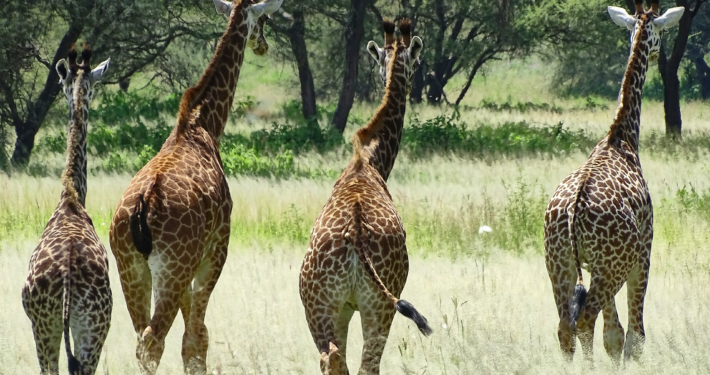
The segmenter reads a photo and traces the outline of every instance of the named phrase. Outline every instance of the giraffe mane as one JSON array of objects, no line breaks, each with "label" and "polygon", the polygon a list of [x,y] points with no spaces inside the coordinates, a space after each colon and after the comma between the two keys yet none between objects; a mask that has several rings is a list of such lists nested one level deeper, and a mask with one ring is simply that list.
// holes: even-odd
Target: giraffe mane
[{"label": "giraffe mane", "polygon": [[[80,85],[73,93],[73,100],[74,110],[70,125],[69,135],[67,145],[67,160],[65,169],[62,175],[62,181],[64,189],[67,193],[69,203],[73,205],[78,205],[78,193],[76,190],[72,173],[75,169],[74,163],[76,159],[75,145],[79,142],[79,129],[77,129],[84,120],[83,115],[82,100],[85,94],[83,85]],[[85,73],[81,68],[77,72],[76,80],[82,80]]]},{"label": "giraffe mane", "polygon": [[234,0],[233,5],[233,10],[227,28],[221,37],[212,59],[197,84],[187,89],[182,97],[179,111],[176,135],[178,140],[182,137],[189,128],[192,119],[191,112],[200,108],[199,104],[205,92],[208,83],[214,75],[218,65],[229,43],[229,39],[234,28],[237,27],[236,22],[236,18],[241,12],[240,7],[248,0]]},{"label": "giraffe mane", "polygon": [[354,152],[353,161],[357,171],[364,165],[363,161],[367,157],[363,154],[367,151],[363,148],[371,142],[375,134],[383,128],[384,124],[384,118],[386,111],[386,107],[392,95],[390,90],[390,86],[394,76],[393,72],[394,66],[397,60],[397,55],[406,47],[401,43],[393,43],[394,49],[393,56],[388,67],[390,73],[387,78],[387,82],[385,88],[385,93],[381,103],[374,115],[367,125],[359,129],[352,138]]},{"label": "giraffe mane", "polygon": [[607,145],[611,144],[618,134],[617,130],[621,127],[623,119],[628,115],[630,108],[630,103],[627,102],[631,96],[631,78],[636,64],[640,63],[641,36],[645,31],[645,25],[651,19],[644,14],[638,16],[642,17],[642,23],[634,38],[632,50],[623,79],[620,94],[619,102],[613,123],[607,135]]}]

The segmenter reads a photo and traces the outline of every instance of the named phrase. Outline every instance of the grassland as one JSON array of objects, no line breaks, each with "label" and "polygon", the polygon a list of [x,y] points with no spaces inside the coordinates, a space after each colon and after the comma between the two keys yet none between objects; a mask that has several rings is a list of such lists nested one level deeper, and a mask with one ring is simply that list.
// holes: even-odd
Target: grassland
[{"label": "grassland", "polygon": [[[591,367],[579,358],[571,365],[564,364],[557,345],[557,320],[550,285],[542,260],[542,213],[557,184],[586,159],[589,150],[557,155],[491,155],[481,158],[452,153],[414,154],[406,150],[400,156],[388,184],[407,231],[411,268],[404,294],[435,326],[435,335],[424,339],[407,319],[396,317],[382,363],[383,374],[588,373]],[[245,176],[228,178],[234,203],[230,255],[206,315],[211,340],[208,363],[214,374],[310,374],[318,372],[318,354],[309,335],[297,289],[297,277],[312,223],[328,197],[335,178],[327,175],[316,177],[265,178]],[[645,101],[642,113],[641,160],[655,205],[655,232],[651,277],[645,313],[647,343],[643,360],[616,370],[603,352],[601,323],[597,325],[594,373],[710,373],[708,322],[710,303],[703,288],[710,283],[710,166],[706,148],[687,149],[704,141],[710,129],[710,108],[704,103],[683,103],[685,143],[670,145],[658,139],[664,128],[662,103]],[[6,308],[0,309],[0,375],[33,372],[38,369],[29,322],[23,312],[19,295],[29,256],[57,202],[61,188],[58,178],[20,175],[0,176],[0,300]],[[615,102],[595,98],[591,109],[583,99],[560,99],[548,90],[546,68],[534,61],[497,64],[475,81],[460,116],[470,127],[524,121],[538,127],[563,122],[566,128],[584,131],[590,138],[599,139],[605,134],[614,112]],[[289,69],[268,67],[248,57],[238,90],[252,94],[259,104],[241,120],[229,124],[228,134],[241,134],[269,127],[281,102],[295,96],[296,84]],[[113,324],[98,373],[136,374],[135,340],[116,273],[114,258],[110,256],[114,294]],[[87,206],[100,237],[107,243],[108,226],[119,198],[132,175],[99,173],[90,177]],[[340,171],[351,157],[348,144],[325,153],[307,152],[294,157],[298,167]],[[159,374],[181,373],[180,344],[183,323],[178,317],[169,336]],[[355,373],[362,341],[357,314],[351,323],[348,364]],[[561,110],[497,110],[480,106],[483,99],[490,102],[547,104]],[[407,128],[417,119],[428,119],[451,112],[445,108],[415,106],[408,108]],[[373,112],[377,103],[357,103],[345,139]],[[616,297],[622,323],[626,326],[625,289]],[[56,167],[63,163],[62,155],[45,155],[40,161]],[[481,225],[491,226],[492,233],[478,233]]]}]

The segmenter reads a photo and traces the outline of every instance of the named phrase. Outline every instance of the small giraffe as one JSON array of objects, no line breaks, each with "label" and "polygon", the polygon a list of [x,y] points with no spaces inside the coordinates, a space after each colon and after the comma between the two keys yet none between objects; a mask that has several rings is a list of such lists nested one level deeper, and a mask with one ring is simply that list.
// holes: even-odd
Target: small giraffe
[{"label": "small giraffe", "polygon": [[[268,0],[255,4],[249,0],[237,0],[233,3],[213,0],[218,12],[229,16],[229,23],[210,63],[198,84],[186,91],[182,99],[176,126],[158,154],[140,170],[130,183],[117,207],[110,229],[110,244],[117,263],[123,291],[138,340],[136,354],[143,372],[153,374],[157,370],[164,348],[164,341],[179,309],[185,322],[182,349],[184,368],[187,373],[205,373],[208,344],[208,332],[204,322],[207,304],[225,263],[230,232],[231,197],[218,150],[219,143],[232,103],[246,46],[250,47],[257,55],[264,55],[268,49],[262,28],[269,15],[280,7],[282,0]],[[151,289],[155,303],[155,310],[151,319]]]},{"label": "small giraffe", "polygon": [[347,374],[346,353],[348,326],[354,311],[360,311],[364,340],[360,374],[379,374],[380,361],[396,310],[414,321],[421,332],[427,335],[432,332],[425,318],[409,303],[398,298],[405,284],[408,272],[408,259],[405,242],[406,234],[385,183],[397,157],[406,106],[406,95],[411,88],[411,78],[418,65],[423,41],[418,37],[411,37],[409,20],[403,20],[400,24],[401,39],[395,37],[395,23],[384,21],[385,45],[381,50],[373,40],[368,43],[368,50],[378,63],[385,88],[383,102],[370,122],[353,136],[354,156],[335,184],[331,196],[313,225],[309,247],[300,272],[300,293],[309,327],[318,350],[321,354],[321,370],[324,374],[337,375]]},{"label": "small giraffe", "polygon": [[[68,360],[69,374],[94,374],[110,324],[112,304],[107,253],[95,232],[92,221],[85,209],[85,199],[87,191],[87,169],[86,146],[89,104],[92,98],[94,86],[107,71],[110,59],[103,62],[92,71],[90,67],[91,50],[86,46],[82,52],[82,64],[77,64],[77,51],[72,48],[68,54],[68,62],[62,58],[56,66],[70,110],[70,118],[66,167],[62,177],[63,187],[60,201],[49,221],[37,247],[31,256],[28,276],[22,291],[23,306],[32,324],[38,357],[42,374],[58,374],[59,348],[63,333]],[[72,355],[69,333],[70,328],[77,356]]]},{"label": "small giraffe", "polygon": [[[575,350],[575,335],[579,335],[585,357],[592,358],[594,324],[600,311],[604,314],[604,347],[614,362],[619,362],[623,350],[625,359],[637,358],[641,355],[645,334],[643,324],[643,305],[648,281],[653,230],[653,213],[651,199],[647,185],[643,177],[638,154],[642,90],[649,62],[658,59],[661,31],[677,24],[684,11],[683,7],[671,8],[662,16],[658,16],[658,2],[653,2],[650,11],[644,11],[641,0],[637,0],[635,16],[630,16],[621,8],[609,7],[608,11],[614,23],[632,30],[630,56],[621,87],[615,118],[607,135],[598,143],[585,163],[561,182],[549,203],[545,216],[544,238],[546,265],[552,285],[559,318],[558,335],[561,348],[567,359],[571,360]],[[627,281],[629,319],[626,339],[617,313],[614,296]],[[584,289],[580,264],[592,274],[588,293]]]}]

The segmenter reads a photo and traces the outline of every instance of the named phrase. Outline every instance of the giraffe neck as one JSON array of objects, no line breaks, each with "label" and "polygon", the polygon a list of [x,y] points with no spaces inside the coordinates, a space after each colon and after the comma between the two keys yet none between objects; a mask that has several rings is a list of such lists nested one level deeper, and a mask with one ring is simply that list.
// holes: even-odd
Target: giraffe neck
[{"label": "giraffe neck", "polygon": [[620,141],[625,141],[638,155],[640,125],[640,121],[642,93],[648,67],[648,53],[650,49],[648,45],[648,34],[645,28],[645,24],[650,19],[646,18],[639,28],[635,36],[627,66],[623,79],[618,99],[618,104],[614,121],[608,134],[608,144],[613,144]]},{"label": "giraffe neck", "polygon": [[390,67],[385,92],[382,103],[369,123],[364,127],[358,130],[354,138],[355,144],[356,159],[361,158],[377,170],[383,179],[387,181],[398,154],[406,108],[406,83],[404,62],[397,56],[404,47],[400,42],[394,53],[393,57],[390,63]]},{"label": "giraffe neck", "polygon": [[218,145],[231,108],[238,79],[244,56],[248,32],[247,18],[248,14],[246,5],[243,1],[239,4],[235,4],[227,29],[222,37],[211,61],[197,85],[187,90],[183,97],[178,122],[178,135],[182,135],[190,128],[200,127],[205,129]]},{"label": "giraffe neck", "polygon": [[69,131],[67,143],[67,156],[66,167],[63,173],[62,179],[64,187],[62,196],[79,203],[84,207],[87,190],[87,157],[86,152],[87,136],[88,114],[88,94],[85,87],[82,85],[84,72],[80,68],[76,81],[80,84],[76,84],[72,94],[73,98],[70,104],[70,118]]}]

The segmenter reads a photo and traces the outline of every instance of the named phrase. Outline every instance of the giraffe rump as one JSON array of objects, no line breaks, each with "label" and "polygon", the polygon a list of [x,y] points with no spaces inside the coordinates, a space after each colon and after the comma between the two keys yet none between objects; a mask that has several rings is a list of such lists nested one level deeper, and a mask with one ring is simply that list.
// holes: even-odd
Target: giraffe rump
[{"label": "giraffe rump", "polygon": [[373,265],[368,252],[369,240],[363,232],[365,228],[361,204],[359,201],[354,204],[351,230],[350,237],[354,239],[353,244],[360,260],[366,272],[377,286],[393,304],[396,310],[416,324],[421,333],[428,337],[433,331],[428,325],[427,319],[416,310],[412,304],[404,300],[399,299],[390,292],[379,277]]}]

